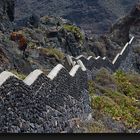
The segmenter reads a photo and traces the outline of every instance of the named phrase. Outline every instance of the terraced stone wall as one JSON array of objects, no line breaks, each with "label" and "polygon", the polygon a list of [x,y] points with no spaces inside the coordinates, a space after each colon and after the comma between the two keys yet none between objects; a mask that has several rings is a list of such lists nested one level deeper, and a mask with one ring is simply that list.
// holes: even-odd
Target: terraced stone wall
[{"label": "terraced stone wall", "polygon": [[31,132],[34,133],[49,133],[64,132],[62,131],[68,132],[76,125],[71,122],[72,119],[77,118],[81,120],[89,118],[91,111],[88,93],[87,80],[87,73],[85,68],[79,65],[75,65],[69,73],[62,65],[58,64],[47,76],[43,74],[43,72],[37,69],[27,76],[25,80],[21,80],[13,74],[9,72],[5,71],[0,74],[0,132],[25,133]]}]

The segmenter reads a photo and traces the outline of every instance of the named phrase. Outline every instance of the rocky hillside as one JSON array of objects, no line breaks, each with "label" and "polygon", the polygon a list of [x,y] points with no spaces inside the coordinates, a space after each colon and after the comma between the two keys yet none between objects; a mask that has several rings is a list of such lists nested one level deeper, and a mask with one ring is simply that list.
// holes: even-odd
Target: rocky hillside
[{"label": "rocky hillside", "polygon": [[8,20],[13,21],[14,20],[14,16],[15,2],[14,1],[16,0],[6,0],[4,1],[0,1],[0,14],[1,20],[7,19]]},{"label": "rocky hillside", "polygon": [[8,30],[6,29],[12,26],[11,25],[10,21],[13,21],[14,19],[15,5],[15,0],[6,0],[4,1],[0,1],[0,30],[4,31]]},{"label": "rocky hillside", "polygon": [[[18,41],[12,41],[10,38],[12,31],[10,30],[6,32],[0,32],[0,41],[1,57],[0,62],[1,60],[1,64],[0,66],[2,71],[5,69],[13,70],[17,70],[22,73],[27,74],[33,70],[40,68],[47,72],[59,63],[64,63],[65,55],[65,54],[69,54],[75,56],[80,55],[80,50],[81,52],[83,48],[84,36],[78,27],[69,24],[64,22],[62,19],[53,17],[43,17],[40,19],[40,23],[37,24],[38,26],[31,25],[29,22],[29,26],[24,27],[24,26],[17,29],[16,31],[21,34],[24,35],[27,41],[28,46],[27,50],[28,58],[26,61],[22,56],[22,52],[18,49]],[[61,26],[57,27],[56,24],[59,21],[61,24]]]},{"label": "rocky hillside", "polygon": [[[18,42],[14,42],[10,40],[10,35],[13,30],[5,30],[7,31],[2,30],[0,38],[1,52],[1,58],[2,56],[1,65],[1,70],[7,69],[11,70],[15,69],[25,74],[29,73],[35,69],[40,68],[44,70],[44,71],[48,71],[54,67],[58,63],[64,64],[65,59],[65,55],[69,54],[73,56],[77,56],[81,54],[94,56],[108,57],[112,61],[118,52],[124,47],[125,43],[129,41],[129,31],[131,27],[135,24],[139,17],[139,10],[137,6],[134,9],[125,16],[119,19],[111,28],[109,33],[105,35],[101,36],[97,38],[87,38],[84,32],[78,27],[71,23],[71,22],[60,17],[50,16],[45,16],[40,18],[35,15],[33,15],[23,21],[19,22],[15,25],[16,30],[25,36],[26,40],[27,38],[28,47],[27,51],[29,56],[27,61],[22,58],[21,51],[18,50]],[[10,19],[8,15],[6,14],[8,19]],[[1,21],[4,22],[4,20]]]},{"label": "rocky hillside", "polygon": [[84,28],[88,34],[91,32],[94,34],[101,33],[108,31],[108,30],[110,26],[115,20],[121,16],[122,16],[128,12],[138,0],[89,0],[50,0],[39,0],[41,1],[35,0],[17,0],[16,9],[16,19],[20,19],[29,15],[33,12],[34,14],[34,12],[40,15],[40,16],[49,15],[61,16],[65,18],[69,19],[73,22],[74,22]]}]

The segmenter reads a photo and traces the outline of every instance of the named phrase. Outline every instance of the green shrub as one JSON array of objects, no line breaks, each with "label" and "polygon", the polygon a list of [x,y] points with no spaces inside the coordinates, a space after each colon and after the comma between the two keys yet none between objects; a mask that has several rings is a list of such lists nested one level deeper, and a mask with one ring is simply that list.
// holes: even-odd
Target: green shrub
[{"label": "green shrub", "polygon": [[124,73],[124,72],[120,70],[118,71],[114,74],[114,79],[115,77],[116,82],[119,92],[120,92],[128,96],[138,98],[140,97],[140,78],[136,78],[136,76],[127,74]]},{"label": "green shrub", "polygon": [[76,37],[80,43],[81,44],[83,44],[83,40],[84,38],[80,30],[81,29],[73,25],[64,24],[63,27],[64,29],[68,31],[73,33],[73,35],[74,33]]},{"label": "green shrub", "polygon": [[132,97],[133,87],[132,88],[130,81],[129,83],[129,79],[125,76],[127,75],[122,71],[120,70],[115,73],[115,77],[118,88],[119,91],[124,94]]},{"label": "green shrub", "polygon": [[5,36],[3,41],[8,44],[11,42],[10,38]]},{"label": "green shrub", "polygon": [[116,118],[120,116],[121,113],[120,110],[119,106],[110,98],[106,96],[102,96],[98,97],[95,97],[92,101],[93,108],[94,108],[101,111],[102,113],[106,113],[108,116],[108,114],[112,116],[112,117],[116,117]]},{"label": "green shrub", "polygon": [[[112,75],[108,73],[109,72],[104,69],[100,71],[99,71],[94,82],[93,81],[89,81],[89,93],[92,99],[91,100],[91,105],[93,109],[97,111],[100,115],[104,115],[103,114],[107,116],[112,117],[112,119],[122,122],[128,128],[134,128],[132,129],[139,128],[140,126],[140,104],[138,101],[140,98],[140,76],[137,74],[127,74],[120,70],[116,72],[116,73]],[[112,84],[117,87],[115,90],[112,88],[108,88],[108,84],[109,85]],[[101,93],[100,96],[93,96],[96,95],[97,90]]]},{"label": "green shrub", "polygon": [[28,47],[31,49],[36,49],[37,48],[36,43],[30,42],[29,40],[28,45]]},{"label": "green shrub", "polygon": [[97,97],[92,98],[92,108],[98,110],[101,114],[105,114],[111,117],[112,117],[112,119],[123,122],[128,128],[136,128],[140,127],[140,111],[137,107],[133,105],[133,100],[130,98],[126,96],[119,93],[115,93],[111,92],[113,93],[107,93],[107,94],[103,96]]}]

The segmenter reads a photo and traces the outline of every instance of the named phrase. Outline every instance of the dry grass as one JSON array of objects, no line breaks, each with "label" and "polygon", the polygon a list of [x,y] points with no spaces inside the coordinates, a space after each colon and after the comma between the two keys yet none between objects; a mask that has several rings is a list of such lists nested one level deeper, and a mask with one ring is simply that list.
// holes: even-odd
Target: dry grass
[{"label": "dry grass", "polygon": [[23,80],[28,76],[22,73],[20,73],[15,70],[11,70],[10,72],[16,75],[19,79]]},{"label": "dry grass", "polygon": [[54,57],[58,60],[63,60],[64,58],[64,53],[63,53],[60,51],[58,49],[49,47],[50,48],[41,48],[40,50],[41,54],[44,54],[45,55]]}]

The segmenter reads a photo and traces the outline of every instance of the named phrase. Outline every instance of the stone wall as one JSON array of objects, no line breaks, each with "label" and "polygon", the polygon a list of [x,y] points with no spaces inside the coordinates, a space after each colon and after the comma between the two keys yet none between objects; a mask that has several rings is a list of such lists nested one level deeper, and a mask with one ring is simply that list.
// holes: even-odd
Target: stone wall
[{"label": "stone wall", "polygon": [[82,120],[86,120],[90,115],[91,111],[89,98],[88,93],[88,82],[86,69],[84,67],[80,67],[80,65],[76,65],[72,68],[70,72],[66,69],[59,63],[47,76],[43,74],[43,72],[39,70],[36,70],[27,76],[25,80],[21,80],[13,74],[9,72],[5,71],[0,74],[0,132],[25,133],[49,133],[66,132],[70,132],[71,129],[77,126],[70,121],[76,118]]},{"label": "stone wall", "polygon": [[[128,54],[132,43],[133,43],[134,37],[135,36],[131,36],[131,38],[129,42],[127,42],[121,51],[122,52],[119,52],[116,56],[113,61],[111,61],[107,58],[106,57],[102,58],[99,56],[95,58],[91,56],[90,55],[87,59],[85,56],[81,55],[77,57],[76,58],[71,56],[71,60],[67,60],[70,61],[72,64],[69,66],[74,66],[72,65],[74,61],[77,62],[77,60],[81,60],[87,69],[91,71],[94,69],[99,69],[103,67],[109,70],[114,72],[115,71],[118,69],[119,69],[119,67],[122,62],[123,61],[124,61]],[[68,59],[70,59],[69,57]]]},{"label": "stone wall", "polygon": [[55,67],[51,71],[47,76],[40,70],[36,70],[31,73],[23,80],[21,80],[13,74],[9,72],[5,71],[0,74],[0,132],[23,133],[44,133],[71,132],[72,128],[78,126],[72,121],[75,119],[83,120],[90,119],[91,115],[90,99],[88,93],[88,80],[93,79],[93,72],[96,76],[96,72],[99,68],[104,67],[112,71],[114,71],[118,69],[121,62],[124,61],[129,51],[130,46],[134,39],[133,36],[130,41],[125,45],[120,53],[119,52],[111,63],[107,58],[101,58],[100,56],[96,58],[90,57],[86,58],[82,55],[76,58],[68,57],[69,61],[68,60],[69,67],[68,69],[63,66],[59,64]]}]

